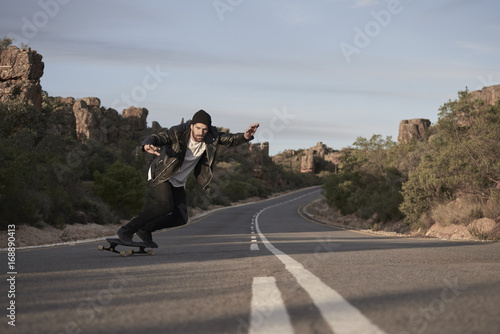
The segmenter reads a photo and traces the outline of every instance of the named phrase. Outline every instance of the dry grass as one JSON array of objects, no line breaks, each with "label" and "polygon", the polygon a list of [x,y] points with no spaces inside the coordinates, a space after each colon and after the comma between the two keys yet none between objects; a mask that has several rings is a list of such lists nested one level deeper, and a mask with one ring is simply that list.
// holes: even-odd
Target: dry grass
[{"label": "dry grass", "polygon": [[479,240],[500,240],[500,225],[497,224],[496,228],[492,230],[488,229],[486,230],[473,223],[479,219],[484,218],[488,218],[496,222],[500,222],[500,203],[490,201],[486,203],[484,203],[472,196],[467,196],[448,203],[442,204],[433,209],[430,215],[432,220],[439,223],[442,226],[448,226],[453,224],[466,226],[472,236]]},{"label": "dry grass", "polygon": [[452,202],[439,205],[431,211],[431,216],[433,220],[443,226],[447,226],[452,224],[459,225],[467,225],[477,219],[485,217],[484,212],[484,208],[485,206],[475,199],[471,197],[466,197],[464,198],[460,198]]}]

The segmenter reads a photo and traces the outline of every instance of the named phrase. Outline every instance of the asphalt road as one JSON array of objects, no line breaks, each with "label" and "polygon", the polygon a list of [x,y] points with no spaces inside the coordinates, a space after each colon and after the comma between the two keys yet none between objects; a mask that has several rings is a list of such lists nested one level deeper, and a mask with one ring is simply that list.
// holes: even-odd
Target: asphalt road
[{"label": "asphalt road", "polygon": [[[2,302],[1,333],[308,333],[500,333],[500,243],[463,242],[389,237],[331,227],[309,221],[301,214],[301,207],[320,196],[320,188],[309,188],[274,199],[218,211],[182,227],[155,233],[154,238],[160,246],[153,255],[122,257],[114,253],[97,251],[98,243],[30,250],[16,251],[15,271],[15,282],[2,280]],[[15,301],[15,327],[9,325],[9,303]],[[7,254],[1,256],[5,274],[9,272]],[[7,297],[13,287],[15,298]]]}]

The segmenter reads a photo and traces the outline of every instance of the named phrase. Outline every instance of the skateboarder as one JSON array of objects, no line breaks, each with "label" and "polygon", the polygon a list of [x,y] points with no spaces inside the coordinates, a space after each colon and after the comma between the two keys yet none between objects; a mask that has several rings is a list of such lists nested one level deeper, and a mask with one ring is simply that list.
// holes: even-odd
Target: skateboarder
[{"label": "skateboarder", "polygon": [[168,131],[149,136],[142,142],[142,150],[157,156],[151,164],[148,174],[148,178],[153,184],[158,204],[146,209],[124,226],[119,229],[117,233],[122,242],[131,242],[135,233],[147,244],[151,247],[158,247],[152,238],[152,232],[160,229],[178,226],[186,224],[188,220],[185,185],[190,172],[194,170],[194,175],[198,182],[203,188],[207,188],[213,176],[213,170],[216,151],[218,145],[231,146],[236,146],[249,141],[253,139],[259,125],[258,123],[252,125],[243,133],[232,134],[219,132],[211,123],[211,116],[202,109],[195,113],[190,122],[171,127]]}]

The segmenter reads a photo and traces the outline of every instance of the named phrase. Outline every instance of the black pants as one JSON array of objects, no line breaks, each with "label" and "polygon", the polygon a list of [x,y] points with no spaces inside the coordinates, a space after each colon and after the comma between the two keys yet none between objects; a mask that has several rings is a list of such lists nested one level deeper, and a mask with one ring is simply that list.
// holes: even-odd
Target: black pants
[{"label": "black pants", "polygon": [[147,208],[125,226],[129,230],[134,233],[141,229],[148,232],[152,232],[161,229],[179,226],[186,224],[188,220],[188,217],[186,195],[184,187],[173,187],[170,182],[167,181],[158,185],[154,188],[157,197],[158,203],[157,205]]}]

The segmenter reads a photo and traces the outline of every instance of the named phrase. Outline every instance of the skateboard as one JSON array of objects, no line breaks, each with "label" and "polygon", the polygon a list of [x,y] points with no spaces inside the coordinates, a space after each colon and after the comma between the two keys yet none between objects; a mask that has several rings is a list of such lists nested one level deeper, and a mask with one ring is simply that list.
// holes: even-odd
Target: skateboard
[{"label": "skateboard", "polygon": [[[107,238],[106,240],[110,246],[108,247],[101,245],[98,246],[98,250],[102,251],[104,250],[117,253],[122,257],[129,256],[136,254],[140,254],[153,255],[154,251],[150,249],[146,251],[145,248],[151,247],[146,244],[142,242],[138,242],[126,243],[122,242],[119,238]],[[119,245],[129,247],[136,247],[140,249],[138,251],[130,250],[124,251],[126,250],[117,251],[116,248]]]}]

